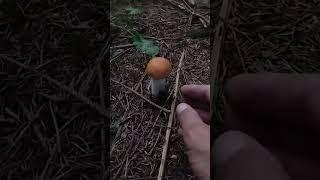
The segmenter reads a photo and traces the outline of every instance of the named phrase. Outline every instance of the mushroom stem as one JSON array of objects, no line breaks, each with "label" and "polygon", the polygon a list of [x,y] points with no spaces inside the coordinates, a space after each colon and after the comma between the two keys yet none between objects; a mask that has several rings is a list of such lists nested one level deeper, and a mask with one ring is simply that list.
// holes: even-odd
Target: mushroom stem
[{"label": "mushroom stem", "polygon": [[157,97],[158,97],[160,92],[164,92],[165,90],[166,82],[164,77],[164,79],[156,80],[152,78],[151,79],[151,90],[152,96]]}]

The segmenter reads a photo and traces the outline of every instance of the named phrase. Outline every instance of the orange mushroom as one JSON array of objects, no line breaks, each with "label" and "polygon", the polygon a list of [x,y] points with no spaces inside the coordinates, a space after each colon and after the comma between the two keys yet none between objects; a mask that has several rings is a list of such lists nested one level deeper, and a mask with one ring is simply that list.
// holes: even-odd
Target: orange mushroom
[{"label": "orange mushroom", "polygon": [[168,59],[161,57],[156,57],[152,59],[151,59],[147,65],[146,69],[146,73],[150,76],[151,80],[151,92],[152,96],[157,97],[159,96],[159,93],[164,92],[166,89],[166,78],[170,73],[172,69],[172,67],[170,62]]}]

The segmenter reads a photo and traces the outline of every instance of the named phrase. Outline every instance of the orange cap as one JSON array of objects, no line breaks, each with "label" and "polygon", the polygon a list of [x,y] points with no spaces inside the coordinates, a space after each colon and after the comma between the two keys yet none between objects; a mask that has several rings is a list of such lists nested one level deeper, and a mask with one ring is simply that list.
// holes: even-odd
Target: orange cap
[{"label": "orange cap", "polygon": [[148,75],[154,79],[158,80],[161,79],[165,78],[171,71],[172,68],[171,65],[170,61],[162,57],[156,57],[152,59],[151,59],[147,65],[146,71]]}]

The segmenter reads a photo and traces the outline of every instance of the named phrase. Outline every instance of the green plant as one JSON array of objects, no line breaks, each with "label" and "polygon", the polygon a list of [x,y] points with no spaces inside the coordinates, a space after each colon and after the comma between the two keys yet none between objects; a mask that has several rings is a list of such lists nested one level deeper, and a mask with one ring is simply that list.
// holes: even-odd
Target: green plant
[{"label": "green plant", "polygon": [[142,10],[138,8],[131,7],[127,7],[126,10],[127,11],[129,15],[134,15],[142,13]]},{"label": "green plant", "polygon": [[158,46],[154,45],[154,42],[151,40],[145,39],[143,35],[138,33],[136,33],[136,34],[133,38],[133,45],[139,50],[146,54],[151,58],[155,57],[159,52],[159,50]]}]

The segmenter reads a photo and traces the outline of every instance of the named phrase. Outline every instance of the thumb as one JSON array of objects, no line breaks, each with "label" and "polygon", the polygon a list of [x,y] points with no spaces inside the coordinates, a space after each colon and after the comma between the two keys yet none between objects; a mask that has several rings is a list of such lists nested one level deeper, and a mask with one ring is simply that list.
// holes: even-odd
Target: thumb
[{"label": "thumb", "polygon": [[282,164],[269,150],[265,148],[257,141],[251,137],[239,131],[227,131],[219,137],[215,142],[213,148],[213,152],[212,156],[214,169],[214,174],[216,179],[225,180],[235,180],[233,179],[242,180],[289,180],[290,178]]},{"label": "thumb", "polygon": [[187,104],[185,103],[181,103],[176,107],[177,116],[180,122],[182,133],[183,139],[187,149],[187,153],[189,161],[195,175],[201,179],[210,179],[210,126],[209,126],[203,122],[197,111]]},{"label": "thumb", "polygon": [[192,108],[192,107],[185,103],[182,103],[177,106],[176,111],[178,119],[179,120],[181,125],[182,131],[190,131],[191,129],[208,126],[202,121],[202,120],[198,113],[197,113],[195,109]]}]

